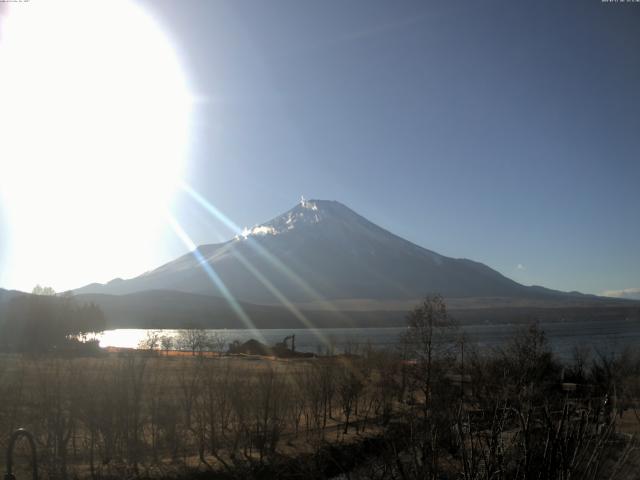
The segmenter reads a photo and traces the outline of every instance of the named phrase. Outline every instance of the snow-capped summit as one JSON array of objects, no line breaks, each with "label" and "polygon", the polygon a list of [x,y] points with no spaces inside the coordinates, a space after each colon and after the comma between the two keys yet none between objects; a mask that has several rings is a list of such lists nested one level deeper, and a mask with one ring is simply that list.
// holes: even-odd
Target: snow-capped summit
[{"label": "snow-capped summit", "polygon": [[344,221],[349,222],[355,219],[355,213],[339,202],[319,200],[305,200],[303,197],[298,205],[287,212],[263,224],[257,225],[252,228],[245,228],[241,236],[245,238],[251,235],[275,235],[280,234],[307,226],[329,221]]},{"label": "snow-capped summit", "polygon": [[237,241],[254,236],[279,235],[284,233],[307,228],[323,223],[323,228],[329,228],[327,224],[341,224],[345,226],[365,222],[370,223],[344,205],[336,201],[318,200],[307,200],[302,197],[301,201],[292,209],[277,217],[265,223],[256,225],[250,228],[244,228],[241,234],[236,237]]},{"label": "snow-capped summit", "polygon": [[317,204],[318,201],[307,201],[302,197],[300,203],[295,207],[283,215],[275,218],[267,223],[256,225],[250,228],[245,227],[240,235],[236,237],[237,240],[246,239],[251,236],[272,235],[282,234],[304,224],[312,224],[320,222],[325,215],[320,210]]}]

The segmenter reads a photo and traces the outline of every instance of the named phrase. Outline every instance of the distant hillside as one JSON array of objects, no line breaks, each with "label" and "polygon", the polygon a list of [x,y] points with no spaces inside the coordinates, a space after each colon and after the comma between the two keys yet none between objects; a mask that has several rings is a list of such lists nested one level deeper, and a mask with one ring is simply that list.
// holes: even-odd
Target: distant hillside
[{"label": "distant hillside", "polygon": [[[242,328],[248,326],[240,324],[237,315],[226,300],[219,297],[164,290],[153,290],[122,295],[90,294],[77,295],[76,299],[81,302],[92,302],[100,306],[104,313],[110,328],[172,328],[195,327],[222,328]],[[242,309],[258,328],[267,328],[279,325],[301,326],[292,314],[281,307],[265,306],[241,303]]]},{"label": "distant hillside", "polygon": [[0,289],[0,323],[6,314],[6,309],[11,299],[19,295],[25,295],[24,293],[13,290]]},{"label": "distant hillside", "polygon": [[9,300],[14,297],[20,295],[24,295],[25,293],[14,290],[10,290],[0,289],[0,302],[6,301]]},{"label": "distant hillside", "polygon": [[[75,299],[78,304],[94,303],[100,307],[105,317],[107,329],[122,328],[166,328],[170,329],[196,327],[209,328],[245,328],[227,301],[222,298],[176,291],[147,291],[124,295],[88,294],[77,295]],[[453,299],[448,302],[451,314],[462,324],[490,323],[526,323],[534,321],[549,322],[558,321],[627,319],[640,322],[640,302],[611,301],[596,305],[592,302],[552,303],[541,301],[536,304],[529,302],[520,303],[512,299]],[[384,302],[355,302],[347,300],[330,305],[323,303],[301,305],[300,309],[293,311],[281,306],[267,306],[242,302],[240,306],[256,328],[305,328],[312,326],[319,328],[404,326],[406,322],[406,314],[419,301]],[[30,295],[20,292],[0,290],[0,326],[4,321],[7,307],[11,299],[19,295]]]},{"label": "distant hillside", "polygon": [[[108,328],[185,328],[192,327],[215,328],[245,328],[236,315],[225,300],[215,297],[172,291],[149,291],[123,295],[85,294],[76,296],[79,302],[96,303],[104,311]],[[524,306],[513,303],[506,303],[496,307],[451,302],[451,314],[462,324],[491,323],[518,323],[593,320],[626,319],[640,321],[640,303],[626,302],[597,305],[579,304],[546,307],[538,306]],[[363,327],[388,327],[405,325],[407,312],[416,304],[411,302],[403,306],[399,305],[394,309],[376,309],[371,305],[366,309],[303,309],[295,313],[283,307],[241,303],[242,307],[256,328],[305,328],[311,325],[318,328]]]},{"label": "distant hillside", "polygon": [[[107,320],[108,328],[185,328],[192,327],[215,328],[245,328],[249,326],[242,323],[227,301],[221,298],[175,291],[156,290],[123,295],[82,294],[75,297],[80,302],[94,303],[101,307]],[[305,328],[312,326],[319,328],[334,327],[389,326],[403,325],[405,321],[406,311],[377,311],[343,312],[335,310],[290,310],[281,306],[271,306],[259,305],[242,302],[240,306],[256,328]]]}]

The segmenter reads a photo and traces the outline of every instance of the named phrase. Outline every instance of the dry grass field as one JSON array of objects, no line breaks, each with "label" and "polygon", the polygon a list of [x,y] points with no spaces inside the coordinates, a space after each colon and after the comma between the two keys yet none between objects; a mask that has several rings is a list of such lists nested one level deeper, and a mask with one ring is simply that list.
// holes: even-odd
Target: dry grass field
[{"label": "dry grass field", "polygon": [[4,441],[16,427],[26,427],[37,437],[41,469],[51,478],[75,476],[108,477],[122,475],[139,475],[144,472],[160,476],[188,468],[233,470],[241,462],[268,462],[272,457],[311,454],[326,442],[348,443],[379,431],[376,422],[382,412],[391,410],[385,403],[392,401],[378,385],[383,382],[381,371],[360,359],[333,358],[327,359],[287,360],[262,357],[202,355],[151,355],[139,353],[111,353],[97,357],[65,358],[50,356],[30,357],[5,354],[0,360],[0,392],[3,401],[0,407],[0,448],[6,447]]}]

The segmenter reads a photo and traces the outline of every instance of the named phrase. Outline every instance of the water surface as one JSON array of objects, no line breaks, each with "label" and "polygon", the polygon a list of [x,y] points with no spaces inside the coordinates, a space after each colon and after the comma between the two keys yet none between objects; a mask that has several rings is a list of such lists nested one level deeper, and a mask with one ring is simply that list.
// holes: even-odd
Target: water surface
[{"label": "water surface", "polygon": [[[302,329],[230,329],[208,330],[212,333],[223,336],[228,343],[237,340],[241,342],[251,339],[256,339],[270,345],[280,342],[287,336],[295,335],[296,350],[305,352],[324,353],[329,349],[339,352],[369,345],[378,348],[392,348],[398,344],[400,336],[407,330],[403,327],[384,328],[335,328],[314,330]],[[613,321],[591,321],[558,323],[540,323],[541,328],[546,332],[553,350],[562,358],[570,358],[576,346],[585,346],[605,354],[618,352],[627,347],[640,347],[640,322],[631,320],[615,320]],[[510,324],[490,325],[483,325],[462,326],[470,342],[475,342],[482,351],[502,346],[523,326]],[[148,330],[140,329],[118,329],[104,332],[99,338],[101,347],[135,348],[147,335]],[[160,334],[174,337],[178,335],[178,330],[159,330]]]}]

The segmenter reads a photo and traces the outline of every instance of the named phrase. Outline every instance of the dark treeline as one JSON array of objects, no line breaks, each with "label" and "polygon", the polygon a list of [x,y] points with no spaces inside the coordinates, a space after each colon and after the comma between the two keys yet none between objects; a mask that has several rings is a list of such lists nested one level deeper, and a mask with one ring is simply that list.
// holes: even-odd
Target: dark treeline
[{"label": "dark treeline", "polygon": [[25,352],[45,352],[76,347],[80,345],[75,337],[85,337],[90,334],[100,332],[105,329],[105,319],[99,307],[94,304],[77,303],[71,295],[58,296],[47,294],[35,294],[33,295],[22,295],[11,299],[5,312],[0,318],[0,349],[4,351]]},{"label": "dark treeline", "polygon": [[640,355],[633,350],[607,355],[578,348],[572,361],[562,365],[553,355],[544,333],[535,325],[525,328],[502,350],[482,351],[462,337],[440,297],[427,300],[409,315],[407,333],[397,350],[385,351],[352,346],[344,355],[292,360],[281,360],[205,355],[171,356],[161,350],[90,357],[5,355],[0,362],[0,448],[12,430],[21,425],[34,432],[39,450],[42,477],[56,479],[83,478],[331,478],[337,475],[353,479],[406,480],[422,479],[525,480],[614,479],[635,478],[632,469],[639,465],[635,435],[640,423]]}]

